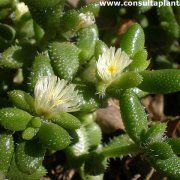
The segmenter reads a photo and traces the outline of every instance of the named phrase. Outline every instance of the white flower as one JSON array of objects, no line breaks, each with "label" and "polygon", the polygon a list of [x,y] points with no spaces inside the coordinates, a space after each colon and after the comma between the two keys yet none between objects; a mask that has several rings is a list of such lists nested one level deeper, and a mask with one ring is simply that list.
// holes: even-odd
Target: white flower
[{"label": "white flower", "polygon": [[79,110],[80,102],[80,97],[77,90],[75,90],[75,85],[71,84],[70,84],[65,80],[60,80],[58,77],[54,76],[44,76],[38,80],[35,86],[34,94],[35,98],[35,109],[37,114],[42,116],[49,117],[61,112],[72,112],[77,111]]},{"label": "white flower", "polygon": [[99,76],[103,82],[103,83],[108,85],[110,84],[119,77],[120,77],[123,71],[132,61],[126,53],[119,48],[117,51],[115,51],[115,47],[111,47],[105,51],[102,55],[100,55],[96,65],[97,65],[97,72]]},{"label": "white flower", "polygon": [[95,23],[95,19],[93,14],[90,12],[86,12],[88,13],[80,13],[79,15],[80,21],[78,27],[79,28],[85,28],[90,26],[94,24]]}]

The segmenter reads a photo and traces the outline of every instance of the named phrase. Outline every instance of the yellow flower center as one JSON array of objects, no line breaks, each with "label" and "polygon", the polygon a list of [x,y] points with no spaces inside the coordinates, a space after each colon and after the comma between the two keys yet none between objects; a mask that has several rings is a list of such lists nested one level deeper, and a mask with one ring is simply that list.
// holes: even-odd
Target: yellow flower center
[{"label": "yellow flower center", "polygon": [[117,68],[113,65],[111,65],[108,67],[108,71],[112,74],[116,73],[117,72]]}]

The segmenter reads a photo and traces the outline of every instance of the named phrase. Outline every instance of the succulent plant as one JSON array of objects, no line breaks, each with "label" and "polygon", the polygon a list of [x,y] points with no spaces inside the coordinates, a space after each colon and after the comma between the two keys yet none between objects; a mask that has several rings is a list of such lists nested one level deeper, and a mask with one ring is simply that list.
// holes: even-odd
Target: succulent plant
[{"label": "succulent plant", "polygon": [[[99,28],[95,18],[100,10],[99,4],[93,3],[77,9],[66,10],[64,0],[43,0],[35,1],[31,0],[13,1],[8,0],[0,1],[0,11],[8,7],[13,15],[4,17],[8,21],[0,22],[0,74],[2,74],[0,78],[0,100],[4,99],[0,111],[0,173],[10,180],[27,179],[32,180],[39,179],[45,175],[46,171],[42,164],[47,151],[56,152],[60,150],[64,151],[66,158],[66,166],[77,170],[82,179],[102,179],[110,158],[121,158],[125,156],[141,153],[150,164],[158,171],[173,179],[180,179],[179,139],[165,138],[166,124],[160,122],[153,124],[148,121],[147,115],[140,99],[145,94],[166,94],[180,91],[180,71],[176,68],[153,70],[149,69],[148,51],[145,44],[146,34],[142,26],[138,22],[131,25],[121,38],[120,47],[108,46],[99,35]],[[103,143],[102,131],[96,121],[96,110],[105,105],[109,97],[116,97],[120,102],[120,110],[125,128],[124,134],[115,137],[106,144]],[[179,26],[171,7],[162,7],[157,9],[161,27],[167,34],[173,40],[179,37]],[[136,10],[141,13],[149,11],[150,7]]]}]

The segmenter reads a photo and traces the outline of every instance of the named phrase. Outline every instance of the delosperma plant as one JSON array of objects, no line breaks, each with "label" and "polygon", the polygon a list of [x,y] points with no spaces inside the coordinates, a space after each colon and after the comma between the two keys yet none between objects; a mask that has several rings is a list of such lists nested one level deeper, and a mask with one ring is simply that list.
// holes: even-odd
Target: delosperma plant
[{"label": "delosperma plant", "polygon": [[[155,169],[171,179],[180,179],[180,140],[166,137],[166,123],[157,122],[151,123],[148,118],[140,99],[149,94],[166,94],[180,91],[180,71],[176,69],[150,70],[149,66],[150,62],[145,45],[145,37],[143,29],[138,23],[134,23],[123,35],[119,47],[109,47],[100,39],[95,19],[100,10],[99,4],[90,4],[79,9],[64,10],[66,0],[21,0],[2,0],[0,4],[0,53],[1,96],[0,123],[0,174],[5,178],[12,180],[32,180],[39,179],[47,173],[42,164],[46,153],[51,154],[60,150],[64,151],[66,158],[66,168],[74,168],[82,179],[102,179],[110,158],[120,158],[141,153],[144,157]],[[102,140],[102,132],[96,121],[96,110],[104,105],[109,97],[117,98],[120,103],[120,110],[126,132],[113,138],[105,145]],[[168,28],[167,24],[163,23],[163,28]]]}]

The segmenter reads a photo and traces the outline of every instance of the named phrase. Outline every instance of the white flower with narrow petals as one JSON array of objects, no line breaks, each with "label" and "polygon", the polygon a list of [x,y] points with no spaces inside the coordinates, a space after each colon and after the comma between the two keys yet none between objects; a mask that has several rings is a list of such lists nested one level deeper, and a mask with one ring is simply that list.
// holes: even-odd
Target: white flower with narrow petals
[{"label": "white flower with narrow petals", "polygon": [[93,14],[90,12],[86,12],[88,13],[80,13],[79,15],[80,21],[78,27],[79,28],[85,28],[90,26],[94,24],[95,23],[95,19]]},{"label": "white flower with narrow petals", "polygon": [[132,61],[126,53],[119,48],[116,52],[115,47],[111,47],[105,51],[102,55],[100,55],[96,65],[97,65],[97,72],[99,76],[103,82],[104,84],[108,85],[112,83],[115,80],[120,77],[123,71]]},{"label": "white flower with narrow petals", "polygon": [[60,80],[58,77],[54,76],[44,76],[38,80],[35,86],[34,94],[35,98],[35,110],[37,114],[41,116],[50,117],[57,114],[57,113],[64,112],[74,112],[79,110],[80,104],[80,97],[77,90],[75,90],[75,85],[71,84],[70,84],[65,80]]}]

